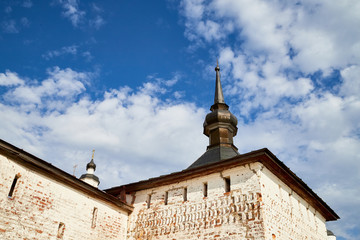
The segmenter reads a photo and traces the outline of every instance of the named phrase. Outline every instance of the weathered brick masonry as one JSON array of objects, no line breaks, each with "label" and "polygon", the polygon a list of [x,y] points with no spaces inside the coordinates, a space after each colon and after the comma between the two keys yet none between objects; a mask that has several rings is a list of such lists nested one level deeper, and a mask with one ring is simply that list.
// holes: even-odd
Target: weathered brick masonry
[{"label": "weathered brick masonry", "polygon": [[321,239],[327,239],[327,232],[325,223],[326,219],[307,202],[266,168],[262,168],[261,173],[261,184],[263,200],[263,205],[265,233],[266,239],[272,239],[272,237],[276,237],[276,239],[310,239],[314,240]]},{"label": "weathered brick masonry", "polygon": [[[207,176],[196,178],[157,188],[153,188],[136,192],[134,205],[135,209],[129,220],[129,230],[128,239],[245,239],[264,239],[264,231],[263,226],[261,191],[259,179],[250,169],[243,167],[227,170],[220,173],[214,173]],[[225,183],[223,176],[230,177],[231,181],[231,192],[225,192]],[[205,182],[208,187],[207,197],[204,197],[203,186]],[[169,193],[167,205],[164,204],[165,192]],[[147,207],[148,195],[151,195],[151,199],[150,208]],[[187,188],[187,200],[184,202],[184,189]]]},{"label": "weathered brick masonry", "polygon": [[[55,176],[51,177],[42,174],[35,169],[30,169],[23,165],[19,164],[10,157],[0,155],[0,239],[126,239],[127,223],[128,215],[130,208],[123,208],[106,199],[101,196],[102,192],[75,178],[69,175],[67,177],[75,181],[71,185],[62,179]],[[12,187],[15,177],[17,179],[11,198],[8,193]],[[84,184],[85,188],[79,188],[76,184]],[[86,192],[86,187],[91,190]],[[113,201],[120,201],[114,198]]]},{"label": "weathered brick masonry", "polygon": [[[199,177],[185,176],[186,180],[154,187],[154,185],[161,185],[161,179],[157,178],[133,184],[126,186],[129,190],[126,198],[135,208],[129,218],[128,233],[128,239],[259,239],[327,239],[325,217],[305,200],[271,172],[261,162],[255,162],[233,167]],[[226,192],[226,179],[230,179],[231,187],[230,191]],[[207,187],[206,198],[204,194],[204,183]],[[117,188],[107,190],[115,194]],[[130,191],[137,188],[145,190]]]},{"label": "weathered brick masonry", "polygon": [[[4,197],[0,198],[0,239],[321,239],[327,239],[325,221],[337,219],[337,215],[320,199],[311,199],[315,194],[295,178],[291,180],[286,174],[276,176],[273,171],[281,172],[275,167],[282,164],[270,159],[268,150],[260,150],[218,163],[163,176],[107,190],[108,193],[118,196],[133,205],[134,209],[114,198],[107,199],[57,177],[44,174],[37,169],[28,167],[24,164],[19,164],[19,159],[12,159],[7,153],[0,156],[1,182],[0,194]],[[111,196],[76,179],[80,183],[99,194],[99,192],[107,197]],[[17,181],[10,198],[9,196],[15,177]],[[118,206],[112,201],[119,201]]]}]

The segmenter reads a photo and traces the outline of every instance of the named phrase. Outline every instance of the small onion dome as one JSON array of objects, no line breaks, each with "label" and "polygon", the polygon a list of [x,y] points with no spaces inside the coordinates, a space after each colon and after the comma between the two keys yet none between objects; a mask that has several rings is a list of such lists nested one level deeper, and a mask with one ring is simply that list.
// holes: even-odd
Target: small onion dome
[{"label": "small onion dome", "polygon": [[329,230],[327,230],[327,236],[335,236],[333,232]]},{"label": "small onion dome", "polygon": [[96,168],[96,165],[93,160],[92,158],[91,161],[87,164],[86,169],[87,170],[90,168],[94,169],[95,172]]}]

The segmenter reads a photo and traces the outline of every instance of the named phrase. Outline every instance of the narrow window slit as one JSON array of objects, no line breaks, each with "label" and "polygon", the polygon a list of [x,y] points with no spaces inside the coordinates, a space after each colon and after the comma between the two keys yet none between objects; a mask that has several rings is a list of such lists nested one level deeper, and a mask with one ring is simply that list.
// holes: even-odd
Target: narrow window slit
[{"label": "narrow window slit", "polygon": [[147,208],[150,208],[151,204],[151,194],[148,195],[147,204]]},{"label": "narrow window slit", "polygon": [[187,201],[187,188],[185,187],[183,191],[183,201]]},{"label": "narrow window slit", "polygon": [[92,217],[92,223],[91,227],[94,228],[96,227],[97,214],[98,210],[96,207],[94,207]]},{"label": "narrow window slit", "polygon": [[208,185],[209,184],[205,183],[203,185],[203,196],[206,197],[208,196]]},{"label": "narrow window slit", "polygon": [[228,178],[224,178],[225,184],[225,192],[230,192],[231,190],[231,186],[230,177],[226,177]]},{"label": "narrow window slit", "polygon": [[14,178],[9,192],[8,197],[11,198],[13,197],[14,190],[16,186],[17,182],[17,181],[20,176],[19,174],[16,174]]},{"label": "narrow window slit", "polygon": [[57,238],[62,239],[63,239],[65,228],[65,224],[61,222],[60,221],[58,228]]},{"label": "narrow window slit", "polygon": [[164,204],[167,205],[168,203],[168,193],[166,190],[164,198]]}]

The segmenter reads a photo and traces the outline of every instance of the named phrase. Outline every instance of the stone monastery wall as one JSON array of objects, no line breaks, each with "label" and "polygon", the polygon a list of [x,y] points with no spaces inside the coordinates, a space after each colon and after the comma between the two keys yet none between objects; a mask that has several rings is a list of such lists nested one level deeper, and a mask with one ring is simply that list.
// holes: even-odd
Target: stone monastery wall
[{"label": "stone monastery wall", "polygon": [[[155,240],[168,239],[240,239],[244,240],[257,239],[292,239],[297,240],[304,239],[327,240],[325,220],[319,213],[297,194],[260,163],[253,163],[172,184],[152,188],[136,192],[126,196],[127,202],[134,205],[134,212],[130,216],[124,211],[67,185],[28,169],[5,157],[0,154],[0,239],[138,239],[151,239]],[[17,179],[15,186],[13,179]]]},{"label": "stone monastery wall", "polygon": [[[327,240],[326,234],[325,219],[311,207],[300,197],[290,189],[260,163],[253,163],[241,167],[237,167],[220,172],[165,186],[139,191],[133,196],[128,195],[127,199],[134,202],[134,210],[129,219],[128,239],[245,239],[282,239],[286,240],[293,239],[308,239]],[[225,179],[230,179],[230,192],[226,185],[229,181]],[[208,190],[204,197],[205,186]]]},{"label": "stone monastery wall", "polygon": [[324,217],[320,214],[303,199],[280,180],[272,173],[267,168],[263,168],[261,172],[261,180],[263,211],[263,217],[265,229],[265,239],[287,239],[291,240],[306,239],[311,239],[316,240],[323,239],[327,239],[327,232]]},{"label": "stone monastery wall", "polygon": [[[128,214],[120,209],[111,207],[100,200],[63,184],[24,167],[1,155],[0,156],[0,239],[100,239],[126,239],[127,222]],[[17,180],[12,193],[10,193],[15,177]]]},{"label": "stone monastery wall", "polygon": [[[136,192],[134,202],[134,210],[129,219],[129,230],[128,239],[264,239],[263,219],[262,215],[260,179],[251,169],[257,165],[253,164],[246,167],[240,167],[209,175],[169,185]],[[226,193],[226,180],[230,178],[231,184],[231,191]],[[207,184],[207,193],[204,197],[205,185]],[[167,204],[165,201],[167,194]]]}]

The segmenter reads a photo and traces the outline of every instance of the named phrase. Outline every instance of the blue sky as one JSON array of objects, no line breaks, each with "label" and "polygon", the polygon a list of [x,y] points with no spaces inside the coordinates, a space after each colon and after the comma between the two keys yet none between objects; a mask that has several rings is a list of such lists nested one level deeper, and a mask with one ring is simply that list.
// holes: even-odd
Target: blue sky
[{"label": "blue sky", "polygon": [[332,2],[319,0],[287,1],[238,0],[126,1],[89,1],[63,0],[45,1],[20,0],[16,1],[0,1],[0,94],[1,138],[71,173],[77,164],[75,175],[81,176],[94,148],[98,175],[101,181],[100,189],[128,183],[184,169],[197,159],[206,149],[208,139],[202,133],[202,123],[213,101],[216,59],[219,58],[225,99],[239,121],[235,143],[241,153],[267,147],[283,161],[333,208],[342,219],[327,226],[341,239],[360,239],[358,219],[360,212],[360,79],[360,3],[355,0]]}]

